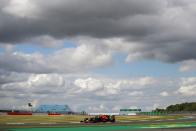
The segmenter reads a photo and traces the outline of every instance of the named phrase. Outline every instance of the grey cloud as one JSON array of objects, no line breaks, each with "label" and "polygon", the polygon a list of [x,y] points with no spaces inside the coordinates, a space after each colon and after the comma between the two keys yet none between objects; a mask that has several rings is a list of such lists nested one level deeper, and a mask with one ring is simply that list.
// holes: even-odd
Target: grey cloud
[{"label": "grey cloud", "polygon": [[[187,60],[195,59],[196,58],[196,54],[194,52],[195,48],[196,50],[196,45],[192,43],[169,43],[171,44],[166,44],[156,45],[156,44],[149,46],[143,45],[144,49],[135,50],[135,51],[129,53],[130,56],[127,57],[127,61],[130,62],[131,62],[133,58],[133,60],[148,59],[153,59],[160,60],[166,62],[174,63],[175,62],[179,62]],[[138,53],[138,55],[133,55],[136,53]]]},{"label": "grey cloud", "polygon": [[[45,0],[37,0],[35,1],[29,1],[29,5],[33,4],[37,7],[35,11],[33,10],[31,15],[35,15],[36,18],[31,18],[30,16],[20,17],[20,14],[16,14],[12,15],[5,11],[5,7],[9,6],[9,2],[3,7],[0,13],[1,21],[0,31],[2,32],[0,42],[15,42],[24,41],[32,37],[38,36],[46,34],[57,37],[61,37],[83,35],[87,35],[97,37],[112,37],[116,35],[121,35],[121,33],[129,33],[131,29],[126,29],[126,27],[117,21],[128,17],[136,15],[141,15],[156,14],[162,7],[162,2],[155,0],[146,1],[144,0],[139,1],[133,0],[124,0],[120,1],[116,0],[112,0],[108,1],[102,0],[91,1],[87,0],[76,0],[72,1],[68,0],[62,0],[54,1],[49,3]],[[24,12],[26,11],[24,8]]]},{"label": "grey cloud", "polygon": [[18,74],[20,73],[18,73],[6,71],[0,70],[0,84],[2,84],[14,82],[19,82],[26,81],[29,75],[30,74],[22,73]]},{"label": "grey cloud", "polygon": [[[2,0],[0,6],[0,33],[1,31],[0,43],[10,43],[14,44],[23,43],[38,43],[44,39],[36,39],[46,36],[59,40],[67,39],[71,37],[83,36],[87,36],[91,38],[105,39],[116,38],[121,38],[127,40],[129,44],[136,43],[144,48],[128,52],[130,57],[133,53],[140,53],[140,59],[156,59],[168,62],[177,62],[196,58],[196,54],[195,52],[196,48],[195,44],[196,40],[194,34],[196,25],[195,22],[195,12],[194,7],[196,4],[194,0],[139,0],[106,0],[61,0],[51,1],[50,3],[45,0],[24,1],[31,8],[27,8],[23,4],[23,0],[19,3],[15,0],[6,1]],[[60,41],[55,44],[63,43]]]},{"label": "grey cloud", "polygon": [[196,60],[187,60],[189,61],[185,61],[181,63],[181,68],[180,66],[179,71],[183,72],[190,71],[188,72],[195,71],[196,71]]}]

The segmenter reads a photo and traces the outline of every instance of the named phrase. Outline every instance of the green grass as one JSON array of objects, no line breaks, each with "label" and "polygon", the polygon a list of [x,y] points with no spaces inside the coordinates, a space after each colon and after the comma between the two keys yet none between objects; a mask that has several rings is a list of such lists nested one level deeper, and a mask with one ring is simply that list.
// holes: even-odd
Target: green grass
[{"label": "green grass", "polygon": [[[111,131],[119,129],[117,130],[130,130],[134,129],[151,128],[165,128],[169,127],[173,128],[177,127],[181,128],[182,127],[196,127],[196,122],[190,122],[186,121],[180,122],[167,122],[161,123],[163,122],[157,123],[136,123],[138,124],[122,123],[111,124],[109,123],[85,124],[67,123],[66,125],[66,122],[78,122],[82,119],[90,116],[76,115],[55,116],[10,116],[4,115],[6,116],[0,116],[0,129],[7,129],[15,131],[37,131],[41,130],[46,131],[75,131],[100,131],[104,130]],[[184,117],[182,116],[116,116],[116,120],[119,121],[127,121],[148,120],[152,120],[171,119],[176,119]],[[44,125],[40,124],[36,125],[8,125],[5,123],[64,123],[60,125]]]},{"label": "green grass", "polygon": [[135,121],[140,120],[158,120],[173,119],[177,119],[185,117],[183,116],[116,116],[117,121],[132,121],[137,120]]},{"label": "green grass", "polygon": [[[75,122],[79,122],[83,119],[90,116],[78,115],[71,115],[53,116],[20,116],[15,116],[4,115],[0,116],[0,124],[13,123],[58,123]],[[129,121],[146,120],[157,120],[172,119],[176,119],[184,117],[182,116],[116,116],[116,121]]]},{"label": "green grass", "polygon": [[0,124],[11,123],[54,123],[69,122],[78,122],[88,116],[76,115],[54,116],[11,116],[7,115],[9,116],[0,116]]},{"label": "green grass", "polygon": [[183,128],[192,127],[196,127],[196,123],[178,123],[176,124],[160,124],[162,125],[156,124],[140,125],[135,125],[119,126],[120,125],[116,126],[94,126],[78,127],[66,127],[50,128],[52,127],[48,128],[19,128],[11,129],[9,130],[16,131],[108,131],[123,130],[127,130],[144,129],[152,129],[157,128],[155,129],[162,128]]}]

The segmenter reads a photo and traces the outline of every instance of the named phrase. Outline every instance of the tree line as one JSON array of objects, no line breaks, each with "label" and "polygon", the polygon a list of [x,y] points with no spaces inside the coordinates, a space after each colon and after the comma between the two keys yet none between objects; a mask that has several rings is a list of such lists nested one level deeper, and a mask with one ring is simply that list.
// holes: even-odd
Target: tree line
[{"label": "tree line", "polygon": [[186,103],[188,102],[179,104],[172,105],[168,105],[170,106],[166,107],[166,109],[163,109],[157,108],[154,110],[152,111],[157,112],[187,112],[196,111],[196,102]]}]

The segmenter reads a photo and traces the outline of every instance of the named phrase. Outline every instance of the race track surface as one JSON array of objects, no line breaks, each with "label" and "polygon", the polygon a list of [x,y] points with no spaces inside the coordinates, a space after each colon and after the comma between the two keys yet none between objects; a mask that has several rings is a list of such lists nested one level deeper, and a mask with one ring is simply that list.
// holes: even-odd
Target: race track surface
[{"label": "race track surface", "polygon": [[191,118],[193,119],[176,119],[160,120],[141,120],[125,122],[106,123],[78,123],[80,122],[76,123],[75,122],[71,123],[73,122],[67,123],[68,122],[64,123],[63,122],[59,123],[54,123],[56,122],[52,123],[7,123],[2,125],[1,123],[0,128],[1,130],[1,127],[7,128],[6,127],[10,128],[10,127],[12,128],[17,127],[15,128],[20,127],[72,127],[89,126],[99,126],[104,125],[108,126],[117,125],[135,125],[152,124],[156,124],[163,123],[161,124],[168,123],[196,123],[196,118]]},{"label": "race track surface", "polygon": [[192,118],[194,119],[177,119],[159,120],[155,120],[143,121],[145,120],[137,121],[126,122],[106,123],[87,123],[89,124],[83,123],[9,123],[2,125],[0,125],[0,131],[104,131],[102,130],[109,131],[157,131],[196,131],[196,118]]},{"label": "race track surface", "polygon": [[[173,128],[171,129],[147,129],[137,130],[139,129],[135,130],[115,130],[118,131],[196,131],[196,128]],[[0,131],[12,131],[10,130],[6,129],[8,130],[4,129],[0,129]],[[63,130],[66,131],[66,130],[67,129]],[[55,131],[55,130],[54,129],[54,131]]]},{"label": "race track surface", "polygon": [[[173,128],[171,129],[149,129],[135,130],[126,130],[129,131],[196,131],[196,128]],[[124,130],[122,131],[127,131],[125,130]],[[119,129],[119,131],[120,131],[120,130]]]}]

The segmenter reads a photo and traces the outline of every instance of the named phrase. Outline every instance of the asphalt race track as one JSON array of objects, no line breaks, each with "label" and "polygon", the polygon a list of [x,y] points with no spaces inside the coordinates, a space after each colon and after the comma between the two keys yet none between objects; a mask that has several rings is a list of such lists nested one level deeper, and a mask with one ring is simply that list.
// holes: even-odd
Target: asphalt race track
[{"label": "asphalt race track", "polygon": [[[196,131],[196,128],[173,128],[171,129],[147,129],[137,130],[139,129],[135,130],[128,130],[127,131]],[[0,129],[0,131],[10,131],[12,130]],[[116,130],[117,131],[121,131],[121,130]],[[126,130],[122,130],[123,131],[126,131]]]},{"label": "asphalt race track", "polygon": [[151,124],[168,123],[176,123],[195,122],[196,124],[196,117],[189,119],[175,119],[159,120],[138,120],[126,122],[125,121],[121,122],[109,123],[87,123],[89,124],[83,123],[70,123],[72,122],[68,123],[61,123],[63,122],[59,123],[9,123],[2,125],[0,125],[0,129],[2,127],[18,127],[16,126],[22,127],[20,126],[29,127],[27,126],[34,127],[46,127],[50,126],[55,127],[64,126],[66,127],[75,126],[73,127],[78,126],[88,126],[105,125],[135,125],[140,124],[138,125],[143,124]]},{"label": "asphalt race track", "polygon": [[[131,130],[132,131],[196,131],[196,128],[173,128],[171,129],[150,129],[136,130]],[[122,130],[125,131],[127,130]],[[129,131],[130,131],[130,130],[129,130]]]},{"label": "asphalt race track", "polygon": [[81,123],[8,123],[4,125],[0,125],[0,131],[5,131],[9,130],[14,131],[23,131],[25,130],[34,131],[33,128],[36,131],[51,131],[51,127],[55,131],[97,131],[101,130],[114,131],[112,130],[119,131],[129,131],[127,130],[135,131],[133,130],[142,131],[196,131],[196,118],[191,118],[193,119],[175,119],[161,120],[157,120],[143,121],[145,120],[137,121],[126,122],[106,123],[87,123],[89,124]]},{"label": "asphalt race track", "polygon": [[[171,129],[147,129],[137,130],[139,129],[135,130],[126,130],[129,131],[196,131],[196,128],[173,128]],[[10,131],[12,130],[6,129],[0,129],[0,131]],[[118,131],[127,131],[125,130],[115,130]],[[66,131],[65,129],[64,131]]]}]

